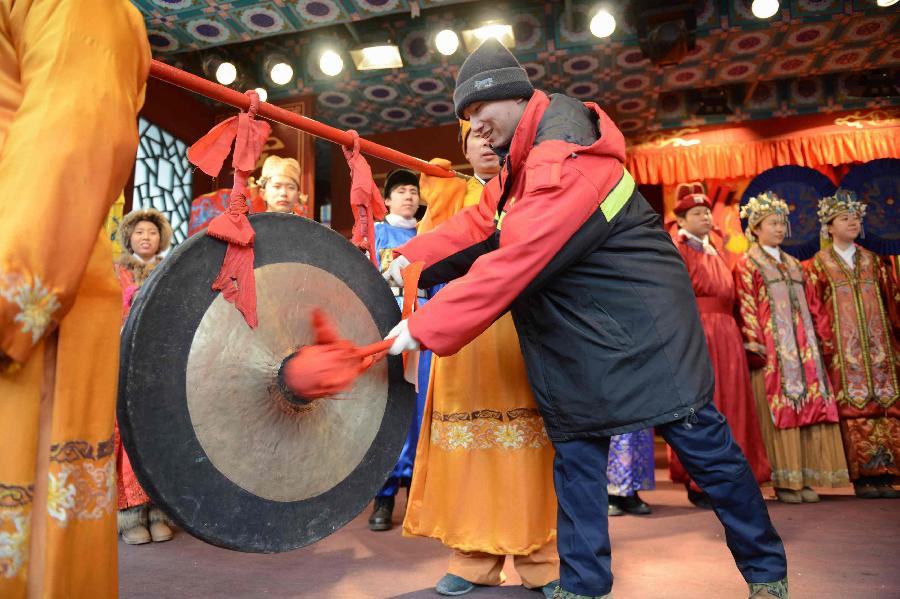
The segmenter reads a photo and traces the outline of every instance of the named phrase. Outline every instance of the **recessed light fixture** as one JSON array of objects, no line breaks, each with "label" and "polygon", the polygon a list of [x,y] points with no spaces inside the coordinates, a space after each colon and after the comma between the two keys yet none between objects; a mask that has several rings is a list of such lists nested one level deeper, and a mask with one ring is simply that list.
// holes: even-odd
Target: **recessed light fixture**
[{"label": "recessed light fixture", "polygon": [[319,61],[319,68],[326,76],[337,76],[343,69],[343,60],[339,54],[333,50],[328,49],[322,52]]},{"label": "recessed light fixture", "polygon": [[483,26],[470,30],[464,30],[462,33],[464,43],[467,50],[471,52],[478,48],[484,41],[490,38],[494,38],[501,42],[506,48],[513,48],[515,45],[515,39],[512,27],[510,25],[498,22],[487,22]]},{"label": "recessed light fixture", "polygon": [[380,44],[378,45],[372,45],[350,50],[350,53],[355,65],[358,70],[371,70],[393,68],[402,68],[403,64],[400,54],[398,46],[391,44]]}]

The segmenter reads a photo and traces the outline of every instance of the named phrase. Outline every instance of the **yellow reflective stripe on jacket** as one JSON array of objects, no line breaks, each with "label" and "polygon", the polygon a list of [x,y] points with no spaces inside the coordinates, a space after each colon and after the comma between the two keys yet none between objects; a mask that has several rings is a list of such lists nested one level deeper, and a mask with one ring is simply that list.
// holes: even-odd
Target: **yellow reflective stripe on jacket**
[{"label": "yellow reflective stripe on jacket", "polygon": [[624,206],[632,195],[635,189],[635,181],[627,170],[623,169],[623,176],[617,184],[600,204],[600,208],[607,221],[611,222],[614,218]]}]

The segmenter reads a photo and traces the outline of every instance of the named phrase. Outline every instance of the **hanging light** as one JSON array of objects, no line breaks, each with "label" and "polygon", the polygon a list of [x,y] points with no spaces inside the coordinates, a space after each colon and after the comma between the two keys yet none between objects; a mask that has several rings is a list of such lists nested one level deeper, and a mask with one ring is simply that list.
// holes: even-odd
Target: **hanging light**
[{"label": "hanging light", "polygon": [[230,62],[222,62],[216,69],[215,74],[216,80],[223,85],[230,85],[237,79],[237,70],[235,65]]},{"label": "hanging light", "polygon": [[435,36],[435,45],[438,51],[443,55],[451,55],[455,53],[459,46],[459,36],[452,30],[448,29],[444,29]]},{"label": "hanging light", "polygon": [[513,48],[515,45],[515,39],[512,27],[510,25],[498,22],[489,22],[475,29],[462,31],[463,40],[467,50],[471,52],[478,48],[483,42],[489,38],[494,38],[501,42],[506,48]]},{"label": "hanging light", "polygon": [[380,44],[378,45],[372,45],[350,50],[350,53],[355,65],[358,70],[370,70],[392,68],[402,68],[403,64],[400,54],[398,46],[391,44]]},{"label": "hanging light", "polygon": [[225,59],[222,55],[217,54],[213,54],[205,57],[202,62],[202,67],[206,77],[211,79],[213,78],[219,83],[223,85],[231,85],[237,79],[238,73],[237,68],[233,62]]},{"label": "hanging light", "polygon": [[598,38],[605,38],[610,36],[616,30],[616,22],[614,16],[607,11],[601,9],[593,16],[590,22],[590,30],[593,35]]},{"label": "hanging light", "polygon": [[335,76],[342,72],[344,64],[342,58],[334,51],[329,49],[322,52],[319,61],[319,68],[326,76]]},{"label": "hanging light", "polygon": [[767,19],[775,15],[778,11],[780,7],[778,0],[753,0],[751,7],[752,14],[760,19]]},{"label": "hanging light", "polygon": [[266,60],[264,64],[264,69],[268,77],[274,85],[282,86],[292,82],[294,75],[294,71],[292,66],[288,60],[282,55],[270,55]]},{"label": "hanging light", "polygon": [[892,6],[898,2],[898,0],[877,0],[876,4],[880,7],[888,7]]},{"label": "hanging light", "polygon": [[258,94],[259,99],[262,103],[267,101],[267,94],[268,96],[266,89],[262,87],[256,87],[254,91]]}]

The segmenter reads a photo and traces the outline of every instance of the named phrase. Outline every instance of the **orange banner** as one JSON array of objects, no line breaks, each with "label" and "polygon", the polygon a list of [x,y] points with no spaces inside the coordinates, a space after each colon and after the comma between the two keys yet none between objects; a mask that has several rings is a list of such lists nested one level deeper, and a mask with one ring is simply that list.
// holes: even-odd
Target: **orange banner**
[{"label": "orange banner", "polygon": [[900,108],[884,108],[845,113],[819,114],[704,128],[686,128],[652,134],[629,146],[626,162],[629,171],[639,183],[672,185],[693,180],[732,179],[752,177],[772,167],[792,164],[814,168],[900,156]]}]

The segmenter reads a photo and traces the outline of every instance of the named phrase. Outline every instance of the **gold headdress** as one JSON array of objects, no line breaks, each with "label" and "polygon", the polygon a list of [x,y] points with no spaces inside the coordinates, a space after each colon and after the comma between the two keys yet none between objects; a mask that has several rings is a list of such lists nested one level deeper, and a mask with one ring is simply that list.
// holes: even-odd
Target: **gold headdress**
[{"label": "gold headdress", "polygon": [[[866,205],[858,200],[856,195],[853,191],[844,189],[838,189],[833,196],[828,196],[819,200],[817,214],[821,224],[820,239],[823,248],[829,243],[830,237],[826,226],[833,221],[836,217],[844,213],[852,213],[857,215],[861,221],[866,213]],[[865,234],[861,231],[861,236]]]},{"label": "gold headdress", "polygon": [[747,204],[740,208],[740,217],[747,220],[747,227],[745,230],[746,237],[751,241],[755,241],[756,238],[752,231],[764,218],[772,214],[777,214],[782,215],[787,225],[787,235],[790,236],[790,226],[788,216],[790,209],[785,201],[770,191],[765,191],[749,199]]}]

